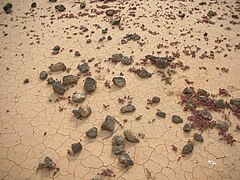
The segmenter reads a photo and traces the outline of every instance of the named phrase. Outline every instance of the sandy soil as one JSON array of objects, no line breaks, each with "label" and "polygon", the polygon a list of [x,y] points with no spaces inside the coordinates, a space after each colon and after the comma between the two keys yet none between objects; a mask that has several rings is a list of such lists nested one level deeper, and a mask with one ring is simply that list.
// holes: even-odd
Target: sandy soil
[{"label": "sandy soil", "polygon": [[[223,120],[230,126],[228,131],[236,141],[231,145],[220,139],[217,128],[208,128],[202,132],[197,128],[193,128],[190,133],[183,132],[183,125],[188,122],[187,116],[191,116],[191,111],[183,111],[184,105],[179,104],[183,89],[187,87],[202,88],[215,95],[215,99],[221,98],[228,102],[232,98],[240,98],[239,66],[240,33],[239,20],[240,4],[238,0],[222,1],[224,0],[207,1],[206,5],[198,5],[202,1],[194,0],[171,1],[147,0],[136,1],[124,0],[105,3],[101,1],[86,1],[85,9],[79,9],[79,1],[65,0],[59,0],[55,3],[45,1],[36,1],[37,7],[31,9],[31,0],[1,0],[2,7],[8,2],[13,4],[12,13],[6,14],[2,8],[0,15],[0,27],[1,31],[0,48],[0,86],[0,179],[78,179],[88,180],[95,177],[105,179],[135,180],[154,179],[160,180],[167,179],[239,179],[240,175],[240,133],[236,127],[240,124],[239,120],[229,108],[218,112],[210,111],[214,121]],[[86,100],[79,105],[88,105],[92,111],[91,115],[84,119],[78,119],[72,114],[72,110],[76,108],[76,104],[67,99],[75,92],[84,92],[84,79],[90,74],[81,74],[76,67],[84,62],[88,62],[92,76],[97,82],[97,89],[92,93],[86,95]],[[127,168],[120,164],[117,156],[112,153],[112,136],[117,135],[123,135],[123,130],[131,129],[139,137],[140,143],[131,143],[125,140],[125,149],[135,164]],[[160,57],[170,56],[177,51],[180,55],[172,63],[181,61],[183,65],[178,64],[171,77],[171,85],[162,80],[160,70],[149,61],[144,61],[145,55],[154,55]],[[76,86],[69,87],[63,96],[54,93],[52,86],[45,81],[39,79],[39,73],[44,70],[48,72],[48,77],[61,80],[63,76],[70,74],[81,75]],[[120,122],[115,124],[114,135],[100,128],[107,114],[113,116]],[[131,101],[136,108],[135,112],[124,114],[120,112],[120,108],[127,104],[128,99],[122,104],[117,100],[125,96],[133,97]],[[121,53],[125,56],[132,57],[134,63],[130,65],[124,65],[120,63],[112,63],[110,59],[114,53]],[[56,163],[57,169],[50,171],[42,169],[36,172],[38,166],[47,155]],[[142,79],[128,69],[134,67],[139,68],[144,67],[148,72],[153,73],[151,78]],[[110,21],[113,17],[106,17],[105,11],[111,8],[117,10],[115,16],[121,16],[121,21],[119,25],[111,25]],[[62,72],[50,72],[49,65],[62,61],[70,70]],[[67,153],[72,144],[80,141],[83,146],[81,152],[73,156]],[[125,44],[121,44],[121,40],[128,33],[136,33],[142,38],[138,41],[129,41]],[[126,86],[120,88],[112,84],[112,78],[122,74],[126,81]],[[194,151],[183,156],[182,149],[189,139],[194,143]],[[97,138],[93,139],[87,138],[85,132],[93,127],[97,127],[99,132]],[[192,139],[195,132],[202,133],[205,142],[197,142]],[[106,169],[112,170],[115,177],[96,176]],[[172,115],[178,115],[183,118],[183,123],[176,124],[171,121]],[[160,103],[149,105],[147,101],[156,95],[161,98]],[[67,9],[63,12],[56,12],[54,6],[62,3]],[[222,97],[219,93],[219,88],[224,88],[232,97]],[[57,44],[62,48],[57,55],[52,55],[52,48]],[[159,109],[166,113],[166,118],[157,117],[156,113]],[[98,41],[103,36],[111,36],[113,40]],[[211,17],[206,17],[210,9],[218,15]],[[80,52],[80,58],[74,55],[75,50]],[[103,28],[108,28],[107,34],[102,34]],[[105,86],[105,81],[110,81],[110,88]],[[91,39],[92,43],[86,44],[87,39]],[[29,79],[29,83],[24,83],[25,78]],[[105,10],[102,5],[109,6]],[[167,72],[169,67],[161,71]],[[84,28],[89,29],[85,33]]]}]

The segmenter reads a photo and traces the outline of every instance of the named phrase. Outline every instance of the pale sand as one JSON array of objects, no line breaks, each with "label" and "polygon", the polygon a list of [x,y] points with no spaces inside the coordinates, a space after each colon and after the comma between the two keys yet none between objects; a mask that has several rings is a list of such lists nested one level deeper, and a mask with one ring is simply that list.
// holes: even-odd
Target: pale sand
[{"label": "pale sand", "polygon": [[[107,4],[117,10],[116,4],[126,8],[117,13],[122,16],[122,22],[125,29],[121,32],[116,26],[113,30],[110,23],[105,21],[111,19],[104,14],[91,18],[86,16],[75,19],[56,19],[62,14],[71,12],[75,15],[86,10],[103,4],[102,2],[89,4],[86,0],[87,8],[81,11],[78,4],[73,8],[74,1],[60,0],[56,3],[51,3],[46,0],[37,2],[37,7],[34,12],[28,14],[32,1],[28,0],[1,0],[1,8],[8,2],[13,3],[13,14],[5,14],[2,9],[0,16],[1,24],[0,63],[1,84],[0,99],[0,179],[50,179],[50,174],[44,171],[36,172],[37,165],[47,156],[51,157],[60,169],[54,179],[79,179],[88,180],[94,177],[106,167],[113,170],[117,177],[111,179],[130,180],[156,179],[160,180],[167,179],[239,179],[240,175],[239,143],[240,133],[235,130],[236,125],[240,123],[236,116],[230,115],[231,124],[229,131],[237,141],[231,146],[223,141],[219,141],[218,131],[214,128],[203,132],[204,143],[195,143],[194,151],[186,156],[181,158],[181,150],[188,140],[193,138],[196,129],[192,130],[190,134],[183,133],[182,127],[187,121],[188,112],[183,112],[183,107],[178,104],[182,90],[188,86],[185,82],[186,78],[194,82],[195,89],[202,88],[213,94],[218,94],[218,88],[226,88],[233,97],[240,97],[239,66],[239,49],[234,48],[240,41],[237,35],[240,31],[239,24],[234,25],[229,23],[232,19],[238,23],[240,19],[233,19],[231,12],[239,16],[239,11],[235,12],[235,8],[240,8],[234,0],[228,1],[225,5],[222,0],[216,4],[199,6],[197,0],[193,2],[146,0],[139,1],[111,2]],[[91,106],[92,112],[89,118],[82,120],[76,120],[71,111],[75,108],[65,100],[58,102],[49,102],[49,99],[55,99],[58,95],[54,93],[51,86],[39,79],[39,73],[43,70],[49,71],[48,66],[61,61],[71,68],[70,74],[76,75],[79,71],[75,68],[84,59],[88,60],[93,57],[94,61],[89,64],[92,75],[98,82],[96,91],[87,97],[83,104]],[[189,70],[183,71],[178,68],[176,73],[172,78],[172,85],[165,85],[158,73],[158,69],[150,63],[145,68],[154,75],[148,79],[142,79],[133,73],[128,72],[128,68],[134,65],[125,66],[120,63],[116,65],[110,62],[104,62],[114,53],[122,53],[128,56],[132,56],[135,63],[153,52],[158,56],[166,56],[165,51],[175,52],[178,48],[181,55],[175,61],[181,60],[186,65],[190,66]],[[120,165],[116,156],[111,153],[111,137],[105,138],[111,134],[101,131],[95,140],[90,140],[85,136],[85,132],[95,125],[99,130],[106,115],[112,115],[125,126],[119,127],[115,134],[122,134],[124,129],[130,129],[137,133],[142,133],[146,136],[137,144],[126,143],[125,149],[136,164],[127,170]],[[118,97],[123,99],[124,95],[130,95],[136,108],[134,113],[121,115],[120,109],[123,105],[118,103]],[[122,72],[127,82],[125,87],[121,88],[111,85],[111,90],[104,86],[105,79],[111,81],[113,77],[118,75]],[[131,41],[124,45],[120,45],[121,39],[128,33],[138,33],[146,44],[140,48],[137,42]],[[77,155],[70,158],[67,154],[67,149],[80,139],[84,149]],[[182,20],[177,15],[175,20],[167,20],[163,17],[155,17],[151,15],[158,9],[158,15],[171,12],[176,16],[180,10],[187,15]],[[186,45],[196,45],[202,49],[197,53],[196,58],[192,58],[181,52]],[[217,11],[217,15],[211,19],[216,24],[196,23],[201,16],[206,15],[209,10]],[[221,53],[215,53],[215,59],[200,59],[199,56],[205,51],[216,51],[222,48],[214,49],[215,44],[224,49]],[[64,96],[71,96],[74,91],[83,92],[83,75],[76,86],[68,90]],[[161,101],[158,105],[146,109],[148,99],[154,96],[161,96]],[[111,35],[113,39],[99,43],[98,39],[103,36],[100,31],[103,28],[108,28],[108,32],[105,36]],[[185,122],[177,125],[171,122],[171,117],[175,114],[180,115]],[[129,9],[131,3],[138,4],[135,17],[128,16]],[[55,13],[54,5],[61,3],[66,7],[66,11],[61,13]],[[178,40],[179,45],[166,48],[156,49],[158,43],[167,45]],[[51,55],[53,45],[60,45],[64,50],[56,55]],[[156,117],[157,108],[167,113],[166,119]],[[90,30],[82,35],[78,34],[80,25],[86,26]],[[49,77],[61,79],[67,72],[61,73],[52,73]],[[221,113],[212,113],[214,120],[223,120]],[[94,64],[98,63],[103,68],[100,73],[95,72]],[[92,43],[86,45],[86,35],[91,35]],[[220,72],[216,67],[229,69],[229,73]],[[74,50],[80,51],[81,57],[74,57]],[[217,37],[224,40],[219,44],[214,43]],[[148,30],[143,32],[140,27],[143,23]],[[204,38],[204,32],[208,33],[208,45]],[[148,31],[157,31],[159,35],[151,35]],[[178,148],[178,152],[172,151],[172,144]],[[31,81],[27,84],[22,83],[27,77]],[[134,120],[138,115],[142,115],[142,120]],[[180,36],[181,33],[185,33],[190,30],[191,34]],[[216,165],[209,164],[208,160],[215,161]],[[93,24],[99,24],[102,28],[97,29]],[[59,106],[66,108],[59,113]],[[51,14],[55,19],[51,23]],[[38,36],[41,43],[36,43]],[[110,106],[103,109],[103,104]],[[124,119],[128,119],[126,123],[122,123]],[[193,10],[197,5],[199,10]],[[140,23],[138,28],[134,23]],[[226,44],[230,45],[229,52]],[[138,18],[145,13],[145,17]],[[228,26],[232,30],[225,30]],[[207,69],[198,69],[203,66]],[[192,14],[188,13],[192,8]],[[40,17],[46,14],[46,18]],[[216,19],[222,16],[224,19]],[[162,51],[161,55],[156,53]],[[157,8],[161,5],[162,9]],[[109,68],[110,72],[105,71]]]}]

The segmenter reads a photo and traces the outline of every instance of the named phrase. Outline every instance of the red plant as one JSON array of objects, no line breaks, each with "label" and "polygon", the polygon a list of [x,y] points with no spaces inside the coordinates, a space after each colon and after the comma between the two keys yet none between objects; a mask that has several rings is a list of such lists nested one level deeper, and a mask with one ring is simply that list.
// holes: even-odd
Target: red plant
[{"label": "red plant", "polygon": [[219,133],[218,133],[221,137],[218,139],[226,141],[227,143],[228,144],[233,145],[234,141],[235,143],[236,141],[230,133],[222,132],[224,131],[219,131]]}]

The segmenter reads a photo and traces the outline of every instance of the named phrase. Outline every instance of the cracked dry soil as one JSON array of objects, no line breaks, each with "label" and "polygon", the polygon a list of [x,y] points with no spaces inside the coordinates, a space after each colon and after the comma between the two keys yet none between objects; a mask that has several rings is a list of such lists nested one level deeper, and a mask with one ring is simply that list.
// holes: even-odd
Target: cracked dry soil
[{"label": "cracked dry soil", "polygon": [[116,179],[120,180],[171,179],[193,179],[200,180],[239,179],[240,175],[240,97],[239,62],[240,38],[239,28],[240,22],[240,2],[236,0],[213,0],[207,1],[193,0],[90,0],[85,2],[77,0],[46,0],[42,1],[22,0],[2,0],[0,14],[0,86],[0,179],[8,180],[43,179],[85,180]]}]

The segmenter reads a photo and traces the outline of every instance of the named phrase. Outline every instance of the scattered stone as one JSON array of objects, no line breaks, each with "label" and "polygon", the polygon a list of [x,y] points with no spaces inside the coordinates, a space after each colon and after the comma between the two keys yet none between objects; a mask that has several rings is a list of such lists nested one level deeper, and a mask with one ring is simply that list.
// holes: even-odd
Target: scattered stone
[{"label": "scattered stone", "polygon": [[218,121],[216,127],[218,129],[224,132],[228,131],[229,127],[229,126],[226,122],[220,121]]},{"label": "scattered stone", "polygon": [[57,2],[57,0],[49,0],[49,2]]},{"label": "scattered stone", "polygon": [[142,37],[135,33],[133,34],[125,34],[127,35],[123,38],[127,39],[127,41],[133,40],[134,41],[140,40],[141,38]]},{"label": "scattered stone", "polygon": [[183,91],[184,94],[192,94],[193,92],[194,91],[190,88],[186,87]]},{"label": "scattered stone", "polygon": [[7,3],[3,8],[6,13],[8,14],[12,12],[12,6],[14,6],[10,3]]},{"label": "scattered stone", "polygon": [[195,133],[194,136],[194,140],[198,142],[203,142],[204,140],[201,134],[197,133]]},{"label": "scattered stone", "polygon": [[56,165],[52,160],[50,157],[46,156],[44,159],[44,163],[42,164],[44,164],[44,168],[51,169],[55,169]]},{"label": "scattered stone", "polygon": [[152,103],[159,103],[160,101],[160,97],[156,96],[155,95],[152,99]]},{"label": "scattered stone", "polygon": [[60,51],[60,46],[59,45],[55,45],[52,50],[55,51]]},{"label": "scattered stone", "polygon": [[75,155],[76,154],[79,153],[82,149],[83,146],[82,146],[80,142],[76,143],[74,143],[71,145],[72,151]]},{"label": "scattered stone", "polygon": [[124,133],[125,138],[129,141],[133,143],[139,143],[140,142],[136,135],[135,134],[135,133],[130,130],[125,130]]},{"label": "scattered stone", "polygon": [[105,34],[108,32],[108,28],[104,28],[106,29],[102,29],[102,33]]},{"label": "scattered stone", "polygon": [[113,16],[115,14],[115,10],[111,9],[107,9],[109,10],[106,10],[105,14],[108,16]]},{"label": "scattered stone", "polygon": [[207,14],[207,16],[212,17],[216,16],[217,14],[217,13],[212,11],[211,9]]},{"label": "scattered stone", "polygon": [[111,24],[114,25],[118,25],[120,23],[121,19],[121,17],[117,17],[113,19],[112,18]]},{"label": "scattered stone", "polygon": [[148,78],[152,76],[152,74],[147,71],[147,70],[143,68],[139,70],[138,69],[137,75],[142,78]]},{"label": "scattered stone", "polygon": [[81,55],[79,51],[75,51],[75,56],[80,57],[78,56],[82,56]]},{"label": "scattered stone", "polygon": [[108,40],[112,40],[112,37],[110,36],[107,37]]},{"label": "scattered stone", "polygon": [[125,65],[131,65],[133,61],[132,60],[132,59],[126,56],[125,56],[121,59],[121,63]]},{"label": "scattered stone", "polygon": [[92,128],[87,131],[86,132],[86,136],[90,138],[96,138],[97,136],[98,131],[96,127],[94,127]]},{"label": "scattered stone", "polygon": [[89,69],[88,63],[84,63],[82,64],[77,66],[77,68],[81,73],[85,73],[89,71],[90,67]]},{"label": "scattered stone", "polygon": [[206,90],[202,89],[198,89],[197,94],[201,96],[207,96],[208,94],[208,92]]},{"label": "scattered stone", "polygon": [[66,75],[68,76],[64,76],[63,79],[63,83],[64,85],[68,85],[77,83],[78,79],[78,77],[74,75]]},{"label": "scattered stone", "polygon": [[186,103],[186,107],[191,110],[195,109],[197,106],[196,104],[190,101]]},{"label": "scattered stone", "polygon": [[159,117],[165,118],[166,117],[166,113],[161,111],[159,111],[155,114]]},{"label": "scattered stone", "polygon": [[226,107],[225,102],[224,103],[223,99],[219,99],[219,100],[214,101],[215,107],[223,109]]},{"label": "scattered stone", "polygon": [[29,79],[27,77],[23,82],[24,84],[28,84],[29,83]]},{"label": "scattered stone", "polygon": [[158,57],[151,55],[146,55],[145,58],[150,60],[152,64],[153,64],[160,69],[165,69],[174,59],[175,58],[169,57]]},{"label": "scattered stone", "polygon": [[123,113],[127,113],[132,112],[136,110],[135,106],[130,103],[131,104],[126,105],[121,108],[121,112]]},{"label": "scattered stone", "polygon": [[39,75],[39,77],[42,81],[43,80],[47,79],[48,75],[49,74],[45,71],[41,71]]},{"label": "scattered stone", "polygon": [[104,180],[104,176],[98,175],[95,177],[90,179],[93,180]]},{"label": "scattered stone", "polygon": [[212,116],[208,111],[204,109],[205,110],[203,110],[200,112],[203,119],[210,120],[208,121],[212,120]]},{"label": "scattered stone", "polygon": [[189,123],[186,123],[183,127],[183,131],[188,133],[189,132],[191,131],[192,127]]},{"label": "scattered stone", "polygon": [[53,65],[49,66],[49,69],[53,72],[61,71],[65,71],[66,69],[66,67],[64,63],[60,62],[59,62],[55,64],[51,64]]},{"label": "scattered stone", "polygon": [[122,136],[116,135],[112,138],[112,151],[115,155],[120,154],[124,151],[125,144],[124,139]]},{"label": "scattered stone", "polygon": [[56,81],[51,77],[47,79],[47,83],[50,84],[52,84]]},{"label": "scattered stone", "polygon": [[107,130],[113,132],[114,130],[114,128],[116,120],[115,118],[109,115],[107,115],[107,118],[106,116],[105,120],[101,126],[102,131],[103,130]]},{"label": "scattered stone", "polygon": [[57,81],[52,84],[52,85],[54,92],[59,94],[60,95],[64,95],[65,91],[66,91],[62,83],[58,81]]},{"label": "scattered stone", "polygon": [[121,53],[115,53],[117,54],[113,54],[112,57],[112,62],[120,62],[123,58],[123,54]]},{"label": "scattered stone", "polygon": [[91,108],[88,106],[80,106],[79,109],[75,110],[72,111],[72,112],[77,119],[82,118],[88,118],[86,117],[90,116],[91,112]]},{"label": "scattered stone", "polygon": [[65,6],[61,4],[57,5],[56,4],[55,8],[57,11],[62,12],[66,10]]},{"label": "scattered stone", "polygon": [[86,98],[85,93],[80,93],[74,92],[76,93],[73,93],[72,97],[72,101],[76,103],[80,103],[84,101]]},{"label": "scattered stone", "polygon": [[229,105],[230,110],[234,112],[236,112],[238,110],[238,106],[233,105]]},{"label": "scattered stone", "polygon": [[81,2],[80,5],[80,9],[84,9],[86,7],[86,3],[85,2]]},{"label": "scattered stone", "polygon": [[89,44],[93,41],[91,39],[87,39],[86,43]]},{"label": "scattered stone", "polygon": [[121,42],[121,44],[127,44],[128,41],[124,39],[122,39]]},{"label": "scattered stone", "polygon": [[122,77],[114,77],[112,80],[115,85],[119,87],[121,87],[125,86],[126,82],[126,80]]},{"label": "scattered stone", "polygon": [[194,146],[193,142],[190,141],[183,147],[182,152],[183,156],[184,154],[188,154],[192,152],[194,148]]},{"label": "scattered stone", "polygon": [[94,91],[95,91],[95,90],[97,86],[97,81],[91,77],[87,77],[85,80],[84,86],[84,90],[90,93]]},{"label": "scattered stone", "polygon": [[36,8],[37,5],[36,2],[34,2],[31,4],[31,8]]},{"label": "scattered stone", "polygon": [[235,99],[231,99],[230,102],[231,105],[240,106],[240,98],[233,98]]},{"label": "scattered stone", "polygon": [[128,167],[134,165],[134,162],[133,161],[130,157],[126,152],[124,152],[120,155],[119,159],[120,160],[118,161],[126,167]]},{"label": "scattered stone", "polygon": [[173,115],[172,118],[172,122],[175,123],[182,123],[183,121],[183,119],[179,116],[177,115]]}]

